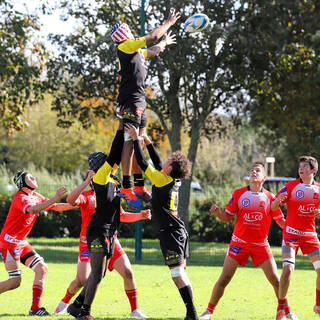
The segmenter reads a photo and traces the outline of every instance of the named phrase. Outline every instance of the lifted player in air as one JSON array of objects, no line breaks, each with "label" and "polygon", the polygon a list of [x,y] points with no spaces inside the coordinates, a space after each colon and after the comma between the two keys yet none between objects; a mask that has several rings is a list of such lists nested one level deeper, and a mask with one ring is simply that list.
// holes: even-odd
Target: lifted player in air
[{"label": "lifted player in air", "polygon": [[[145,60],[157,56],[168,45],[175,43],[175,36],[170,33],[166,34],[170,27],[179,19],[180,15],[173,10],[171,10],[167,20],[160,26],[145,36],[138,38],[134,38],[128,25],[124,23],[120,22],[113,26],[110,32],[111,37],[117,45],[117,54],[119,61],[119,70],[121,78],[120,86],[117,101],[117,111],[122,105],[124,108],[123,119],[125,123],[131,123],[137,128],[139,128],[139,135],[145,134],[147,121],[146,116],[146,101],[144,88],[147,71]],[[151,201],[151,194],[144,186],[144,181],[141,170],[137,164],[133,156],[133,151],[132,142],[129,135],[125,134],[125,140],[123,153],[121,163],[122,163],[123,185],[121,192],[121,196],[132,206],[139,208],[142,206],[141,200],[147,201]],[[162,41],[147,49],[141,49],[159,40],[163,36],[164,36]],[[134,176],[134,190],[132,187],[131,174],[132,169]]]},{"label": "lifted player in air", "polygon": [[[279,281],[279,277],[276,264],[269,245],[267,238],[272,219],[273,218],[280,227],[283,228],[285,221],[282,213],[280,209],[274,211],[270,210],[274,195],[262,187],[266,177],[264,165],[257,163],[251,167],[249,182],[249,186],[235,190],[224,212],[217,205],[213,204],[210,210],[211,214],[217,217],[224,222],[230,223],[236,215],[236,221],[232,237],[224,263],[222,272],[218,280],[215,284],[212,293],[207,309],[201,316],[202,319],[211,319],[214,311],[223,294],[226,287],[232,279],[239,265],[245,266],[248,259],[251,256],[254,266],[260,266],[265,274],[267,279],[273,287],[276,295],[278,298]],[[287,300],[284,296],[284,308],[286,319],[298,319],[291,311]]]},{"label": "lifted player in air", "polygon": [[146,134],[142,135],[154,167],[148,163],[142,150],[139,142],[138,131],[133,125],[128,124],[126,129],[133,139],[135,156],[139,165],[146,175],[152,182],[152,213],[157,222],[160,233],[160,245],[165,262],[165,264],[169,267],[173,281],[177,287],[186,307],[186,315],[185,320],[197,320],[198,318],[193,299],[193,293],[191,284],[186,273],[186,260],[189,256],[189,237],[183,221],[180,218],[178,214],[178,208],[179,188],[181,184],[181,179],[190,177],[192,164],[181,151],[174,152],[163,164],[159,155]]},{"label": "lifted player in air", "polygon": [[[91,181],[95,171],[89,170],[84,181],[69,194],[66,201],[75,207],[79,207],[81,210],[82,223],[80,235],[79,253],[76,278],[71,282],[64,297],[60,302],[55,311],[56,314],[64,314],[73,296],[83,287],[89,276],[91,270],[90,263],[90,253],[88,247],[86,236],[86,231],[92,215],[95,211],[95,203],[94,192]],[[115,236],[115,246],[114,253],[108,264],[109,271],[115,270],[123,277],[125,290],[131,306],[131,316],[139,318],[147,318],[138,308],[138,300],[136,284],[133,271],[129,260],[126,254],[122,248],[119,241]],[[138,213],[131,213],[123,211],[120,206],[120,222],[133,222],[144,219],[150,219],[151,217],[150,210],[145,210]],[[84,191],[88,186],[90,186],[90,190]]]},{"label": "lifted player in air", "polygon": [[295,265],[295,257],[300,247],[303,254],[307,254],[314,267],[317,274],[316,285],[316,303],[314,307],[314,312],[320,316],[320,243],[316,232],[315,219],[320,213],[319,207],[320,203],[320,184],[314,181],[314,177],[318,170],[318,163],[316,159],[310,156],[302,156],[299,160],[299,179],[288,182],[280,191],[272,204],[272,209],[277,210],[282,204],[287,203],[287,213],[286,222],[283,231],[282,251],[283,265],[283,269],[280,280],[279,293],[279,297],[276,320],[285,320],[284,304]]},{"label": "lifted player in air", "polygon": [[32,304],[28,315],[35,316],[47,316],[51,314],[43,307],[41,307],[41,300],[48,270],[48,266],[45,264],[44,260],[32,247],[26,239],[32,228],[37,218],[39,212],[45,210],[65,211],[73,207],[65,203],[57,203],[66,193],[66,188],[62,186],[50,200],[40,194],[34,191],[38,187],[38,183],[31,173],[20,171],[15,174],[14,181],[19,190],[15,195],[12,201],[5,224],[0,235],[0,255],[4,261],[4,265],[9,276],[8,280],[0,282],[0,294],[18,288],[21,282],[21,262],[34,271],[35,275],[32,289],[33,293]]}]

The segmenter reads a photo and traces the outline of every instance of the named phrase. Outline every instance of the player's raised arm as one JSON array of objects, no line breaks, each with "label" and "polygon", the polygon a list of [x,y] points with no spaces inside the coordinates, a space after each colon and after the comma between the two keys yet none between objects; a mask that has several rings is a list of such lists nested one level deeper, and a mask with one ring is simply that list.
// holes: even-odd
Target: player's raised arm
[{"label": "player's raised arm", "polygon": [[79,204],[79,197],[80,195],[85,189],[89,184],[92,178],[95,173],[93,170],[89,170],[85,179],[81,184],[71,191],[69,195],[67,197],[67,202],[72,205],[75,206]]},{"label": "player's raised arm", "polygon": [[178,19],[180,18],[180,14],[173,9],[171,9],[168,17],[163,24],[159,27],[155,29],[151,32],[145,36],[146,44],[147,45],[148,45],[159,40],[160,38],[164,36],[171,26],[175,24]]},{"label": "player's raised arm", "polygon": [[164,35],[163,40],[160,41],[160,42],[153,46],[147,49],[147,57],[148,59],[152,58],[156,56],[165,49],[165,47],[172,44],[176,44],[176,36],[172,34],[171,30],[166,34]]},{"label": "player's raised arm", "polygon": [[59,188],[54,196],[50,199],[46,201],[27,208],[27,212],[30,213],[34,214],[46,209],[60,200],[65,195],[67,191],[65,187],[60,187],[62,188]]}]

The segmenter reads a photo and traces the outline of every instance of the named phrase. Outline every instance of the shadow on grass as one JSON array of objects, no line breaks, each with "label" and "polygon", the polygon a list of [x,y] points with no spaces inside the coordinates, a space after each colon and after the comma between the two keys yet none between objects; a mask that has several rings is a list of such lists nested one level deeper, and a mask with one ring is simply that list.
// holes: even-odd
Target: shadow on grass
[{"label": "shadow on grass", "polygon": [[[39,254],[43,256],[47,262],[56,263],[77,263],[78,247],[79,243],[77,239],[43,239],[39,240],[35,239],[31,239],[30,242],[32,244]],[[207,243],[191,242],[190,249],[191,247],[190,256],[188,262],[188,266],[221,266],[223,265],[228,245],[224,243]],[[158,240],[143,240],[142,261],[135,261],[135,246],[134,239],[119,239],[131,262],[140,265],[164,265],[163,259]],[[299,253],[296,257],[296,269],[307,270],[312,270],[313,266],[308,257]],[[272,250],[279,269],[282,268],[281,247],[273,247]],[[254,267],[250,258],[249,259],[246,267],[252,268]]]}]

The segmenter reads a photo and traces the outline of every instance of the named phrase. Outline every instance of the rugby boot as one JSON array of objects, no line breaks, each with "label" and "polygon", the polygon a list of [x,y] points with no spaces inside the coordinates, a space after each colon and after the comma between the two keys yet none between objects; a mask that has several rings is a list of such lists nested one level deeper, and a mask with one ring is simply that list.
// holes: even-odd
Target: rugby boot
[{"label": "rugby boot", "polygon": [[277,320],[286,320],[286,316],[285,311],[284,309],[279,309],[281,310],[277,310],[276,319]]},{"label": "rugby boot", "polygon": [[207,310],[200,316],[200,319],[207,319],[205,320],[210,319],[211,319],[213,315]]},{"label": "rugby boot", "polygon": [[51,315],[44,307],[40,307],[42,308],[39,308],[35,310],[29,310],[29,315],[32,316],[51,316]]},{"label": "rugby boot", "polygon": [[148,318],[148,316],[144,315],[140,309],[135,309],[133,312],[132,310],[131,317],[138,318]]},{"label": "rugby boot", "polygon": [[134,194],[138,197],[137,198],[145,202],[150,202],[152,199],[151,191],[146,188],[143,186],[135,186],[133,190]]},{"label": "rugby boot", "polygon": [[121,188],[121,192],[120,196],[125,199],[127,203],[131,206],[139,209],[142,207],[142,203],[140,199],[138,199],[134,192],[132,188]]},{"label": "rugby boot", "polygon": [[320,318],[320,306],[315,305],[313,309],[313,310]]},{"label": "rugby boot", "polygon": [[295,314],[291,312],[287,314],[286,315],[286,319],[289,320],[287,319],[294,320],[299,320],[298,316]]},{"label": "rugby boot", "polygon": [[67,312],[72,316],[76,318],[78,317],[79,314],[80,316],[81,307],[76,307],[73,303],[71,304],[67,307]]},{"label": "rugby boot", "polygon": [[69,305],[69,304],[66,303],[62,301],[61,300],[57,307],[54,313],[57,314],[64,314],[67,309]]}]

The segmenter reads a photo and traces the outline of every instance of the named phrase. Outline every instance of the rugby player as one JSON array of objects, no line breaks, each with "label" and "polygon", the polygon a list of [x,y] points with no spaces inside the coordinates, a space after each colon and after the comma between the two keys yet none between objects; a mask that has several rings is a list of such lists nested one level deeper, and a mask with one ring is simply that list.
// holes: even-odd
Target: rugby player
[{"label": "rugby player", "polygon": [[284,300],[287,294],[290,282],[295,266],[295,257],[300,247],[303,255],[307,254],[317,274],[316,283],[316,303],[314,307],[314,312],[320,316],[320,243],[316,232],[315,219],[320,213],[319,207],[320,203],[320,184],[316,182],[314,178],[318,170],[318,161],[314,158],[310,156],[302,156],[299,160],[299,178],[289,182],[280,190],[272,204],[272,209],[277,210],[282,204],[286,203],[287,207],[287,215],[283,233],[282,249],[283,269],[280,280],[279,295],[276,320],[285,320],[284,309]]},{"label": "rugby player", "polygon": [[[210,209],[211,214],[215,216],[224,222],[230,223],[236,215],[234,230],[224,263],[222,272],[218,280],[214,285],[212,293],[207,309],[201,316],[202,319],[211,319],[211,318],[216,307],[223,295],[226,287],[232,279],[239,265],[245,266],[249,257],[252,259],[254,266],[260,266],[272,286],[278,298],[279,278],[276,263],[271,251],[267,238],[272,219],[282,228],[285,222],[284,217],[280,209],[274,211],[270,210],[274,195],[262,187],[266,177],[264,166],[258,162],[251,167],[249,182],[249,186],[238,189],[234,191],[232,197],[224,211],[214,203]],[[285,307],[284,309],[287,319],[298,319],[291,311],[286,297],[284,297]]]},{"label": "rugby player", "polygon": [[18,171],[15,175],[13,180],[19,190],[16,193],[11,204],[10,209],[0,236],[0,255],[4,261],[4,265],[9,276],[7,280],[0,282],[0,294],[18,288],[21,282],[21,263],[33,270],[35,274],[32,290],[32,304],[28,315],[37,316],[49,316],[50,314],[45,308],[41,306],[41,300],[43,293],[48,267],[41,256],[36,252],[26,239],[32,228],[38,216],[39,212],[52,210],[59,211],[68,210],[73,207],[65,203],[57,203],[66,193],[66,188],[62,187],[58,189],[53,197],[49,199],[34,191],[38,186],[37,180],[31,173],[24,171]]},{"label": "rugby player", "polygon": [[[147,121],[146,116],[146,101],[144,88],[147,71],[145,59],[149,59],[158,55],[168,45],[176,43],[175,38],[170,32],[166,34],[170,27],[179,19],[180,15],[172,9],[167,19],[162,25],[143,37],[134,38],[132,32],[127,24],[120,22],[112,27],[110,33],[112,39],[117,45],[117,54],[119,61],[119,71],[121,79],[117,103],[117,111],[122,105],[124,108],[124,112],[122,116],[125,123],[132,123],[135,127],[139,128],[140,135],[145,133]],[[141,200],[146,201],[151,201],[151,194],[144,186],[144,181],[140,167],[137,164],[133,156],[133,151],[132,142],[129,135],[125,134],[125,141],[121,164],[122,164],[123,186],[121,190],[121,196],[132,206],[139,208],[142,206]],[[159,40],[163,36],[163,40],[147,49],[141,49]],[[131,174],[132,169],[134,176],[134,187],[132,189]]]},{"label": "rugby player", "polygon": [[141,148],[138,129],[133,124],[128,124],[126,130],[131,136],[133,140],[135,156],[138,164],[152,183],[152,213],[157,222],[160,233],[160,245],[165,262],[170,270],[172,279],[178,289],[181,296],[186,307],[186,315],[185,320],[197,320],[198,318],[193,299],[193,292],[191,284],[186,272],[186,260],[189,256],[189,237],[183,221],[179,217],[178,210],[179,188],[181,184],[181,180],[190,176],[192,164],[181,151],[175,151],[162,165],[162,160],[147,135],[143,134],[141,137],[143,138],[154,166],[148,163]]},{"label": "rugby player", "polygon": [[[59,303],[55,311],[56,314],[64,314],[73,296],[83,287],[89,276],[91,270],[90,263],[90,254],[86,237],[86,231],[92,215],[95,211],[95,204],[94,191],[92,185],[91,180],[95,172],[89,169],[85,180],[70,193],[67,198],[67,202],[73,206],[81,209],[82,224],[81,227],[79,247],[79,253],[76,278],[71,282],[64,297]],[[136,283],[130,262],[119,241],[116,237],[115,240],[115,244],[114,253],[108,265],[108,270],[111,271],[114,269],[123,277],[125,291],[131,306],[131,316],[139,318],[147,318],[138,307],[138,300]],[[138,213],[133,213],[125,212],[120,206],[120,222],[133,222],[144,219],[150,219],[151,217],[150,210],[145,210]],[[88,186],[90,186],[90,190],[84,191]]]}]

